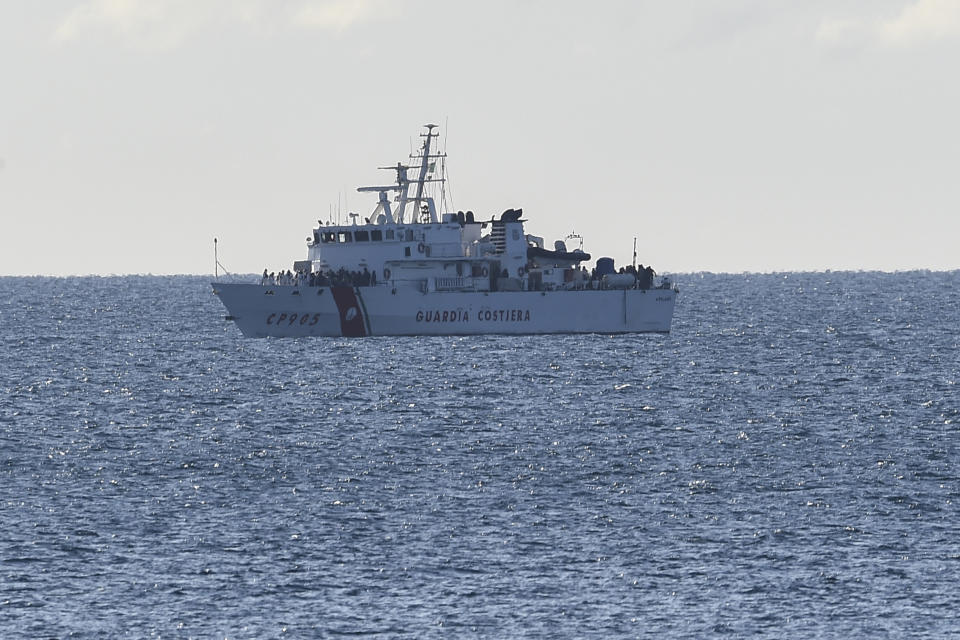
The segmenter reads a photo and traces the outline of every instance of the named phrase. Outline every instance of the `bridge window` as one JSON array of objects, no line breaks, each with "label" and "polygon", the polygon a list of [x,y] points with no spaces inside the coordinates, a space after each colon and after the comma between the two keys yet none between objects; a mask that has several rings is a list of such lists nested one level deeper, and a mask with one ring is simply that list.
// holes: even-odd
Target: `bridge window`
[{"label": "bridge window", "polygon": [[337,234],[337,241],[341,243],[348,243],[352,241],[352,233],[348,231],[342,231]]},{"label": "bridge window", "polygon": [[369,241],[369,232],[365,230],[357,230],[354,234],[355,241],[360,242],[365,242]]},{"label": "bridge window", "polygon": [[394,240],[395,234],[394,230],[391,229],[386,231],[386,239],[389,240]]},{"label": "bridge window", "polygon": [[372,242],[373,241],[382,241],[382,231],[380,230],[374,230],[370,232]]},{"label": "bridge window", "polygon": [[322,243],[327,243],[336,242],[336,234],[333,232],[322,232],[320,235],[320,239]]}]

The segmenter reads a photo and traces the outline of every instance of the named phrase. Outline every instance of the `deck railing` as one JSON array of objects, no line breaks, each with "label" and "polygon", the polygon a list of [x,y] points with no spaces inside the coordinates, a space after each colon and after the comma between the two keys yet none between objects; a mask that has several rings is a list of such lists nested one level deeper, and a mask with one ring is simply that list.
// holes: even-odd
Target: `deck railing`
[{"label": "deck railing", "polygon": [[435,280],[435,286],[437,291],[463,290],[467,286],[466,279],[462,277],[451,277],[437,277]]}]

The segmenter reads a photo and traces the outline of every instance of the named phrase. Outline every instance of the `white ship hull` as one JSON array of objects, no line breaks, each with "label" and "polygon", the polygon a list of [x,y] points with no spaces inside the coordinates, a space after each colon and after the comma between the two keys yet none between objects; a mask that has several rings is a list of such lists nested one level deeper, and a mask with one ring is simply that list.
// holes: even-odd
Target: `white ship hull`
[{"label": "white ship hull", "polygon": [[266,286],[214,282],[214,291],[229,311],[229,315],[246,337],[365,336],[399,336],[502,334],[532,334],[669,332],[677,294],[671,289],[578,290],[568,291],[433,292],[428,293],[406,290],[396,292],[388,286],[358,287],[328,287]]},{"label": "white ship hull", "polygon": [[212,287],[243,334],[248,337],[361,336],[396,336],[669,332],[677,294],[666,276],[658,280],[652,267],[637,263],[636,237],[634,241],[634,263],[616,270],[613,258],[600,257],[591,271],[584,266],[592,257],[583,250],[583,238],[572,232],[566,240],[580,240],[580,246],[568,251],[565,240],[557,240],[550,250],[542,237],[527,233],[522,208],[510,208],[483,221],[471,211],[442,211],[436,205],[448,206],[444,193],[446,152],[431,151],[431,144],[438,136],[436,125],[426,124],[421,151],[410,156],[411,164],[382,167],[396,172],[396,183],[358,188],[361,193],[378,193],[378,203],[369,217],[350,212],[350,224],[318,221],[307,241],[307,259],[294,261],[293,270],[262,274],[260,284],[214,283]]}]

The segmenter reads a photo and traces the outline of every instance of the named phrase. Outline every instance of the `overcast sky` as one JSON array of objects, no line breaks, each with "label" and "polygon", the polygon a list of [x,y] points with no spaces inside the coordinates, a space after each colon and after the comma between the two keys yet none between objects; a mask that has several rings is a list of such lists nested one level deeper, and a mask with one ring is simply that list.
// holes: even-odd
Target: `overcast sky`
[{"label": "overcast sky", "polygon": [[635,236],[641,260],[662,272],[960,268],[960,0],[473,1],[283,0],[0,0],[0,274],[208,273],[213,270],[213,237],[219,237],[220,261],[234,273],[286,268],[306,255],[305,238],[336,202],[367,215],[377,194],[357,194],[354,187],[390,178],[375,167],[403,161],[424,122],[444,124],[454,206],[484,217],[522,206],[530,231],[551,241],[575,231],[585,236],[585,250],[629,262]]}]

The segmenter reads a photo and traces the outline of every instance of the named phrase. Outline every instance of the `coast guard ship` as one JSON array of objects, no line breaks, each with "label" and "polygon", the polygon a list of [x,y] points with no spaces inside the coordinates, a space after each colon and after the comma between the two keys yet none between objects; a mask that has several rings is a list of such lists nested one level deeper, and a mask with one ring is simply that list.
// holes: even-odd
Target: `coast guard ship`
[{"label": "coast guard ship", "polygon": [[379,194],[374,212],[359,223],[354,213],[350,224],[319,223],[308,240],[308,259],[295,262],[292,270],[278,274],[264,273],[259,283],[213,282],[213,289],[244,336],[263,337],[594,333],[669,332],[678,290],[665,278],[655,277],[651,269],[628,267],[616,272],[612,258],[601,258],[587,271],[591,256],[578,247],[569,251],[562,240],[547,249],[542,238],[526,233],[522,209],[509,209],[487,220],[479,220],[472,211],[440,212],[429,187],[441,186],[441,204],[446,202],[444,161],[447,154],[430,151],[437,136],[436,125],[427,124],[419,152],[410,156],[410,164],[385,167],[396,173],[395,184],[358,188],[359,192]]}]

